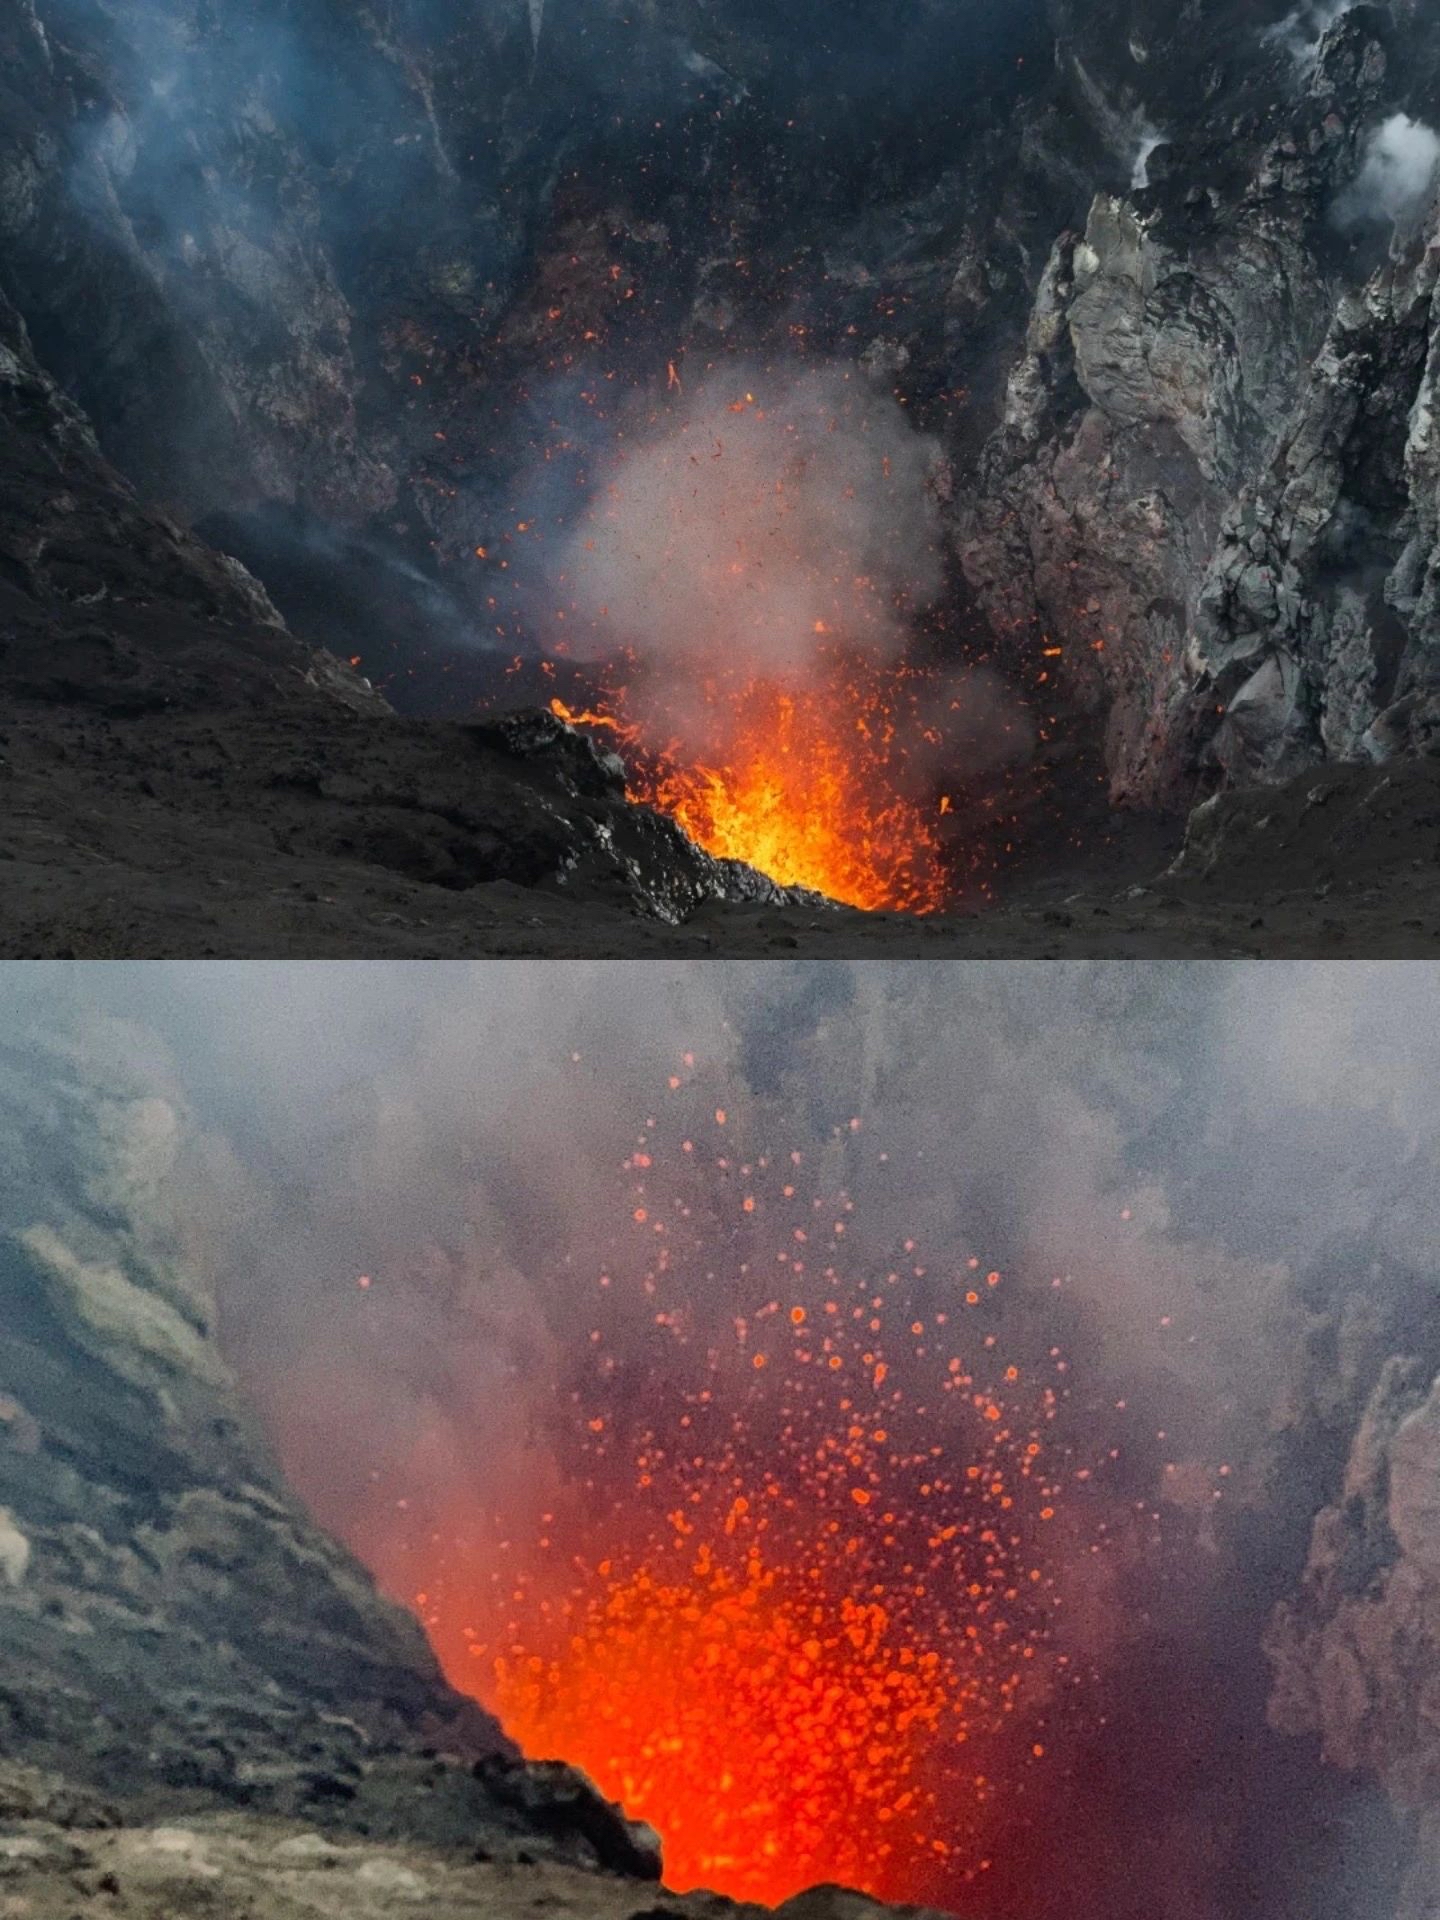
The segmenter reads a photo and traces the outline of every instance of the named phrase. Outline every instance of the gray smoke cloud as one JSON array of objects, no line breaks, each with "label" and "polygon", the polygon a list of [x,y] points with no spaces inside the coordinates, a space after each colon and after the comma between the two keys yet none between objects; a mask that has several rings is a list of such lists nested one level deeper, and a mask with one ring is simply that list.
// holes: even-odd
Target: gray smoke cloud
[{"label": "gray smoke cloud", "polygon": [[1359,175],[1335,205],[1335,220],[1343,229],[1381,221],[1400,226],[1408,225],[1424,214],[1434,199],[1440,164],[1440,133],[1402,112],[1392,115],[1370,135]]},{"label": "gray smoke cloud", "polygon": [[[565,1265],[628,1201],[619,1168],[681,1058],[775,1142],[792,1137],[864,1197],[876,1242],[903,1231],[1005,1257],[1049,1281],[1064,1272],[1122,1369],[1194,1387],[1197,1439],[1239,1408],[1261,1415],[1274,1385],[1264,1323],[1305,1261],[1340,1235],[1360,1235],[1406,1264],[1419,1259],[1440,1207],[1422,1187],[1440,1141],[1440,978],[1428,967],[965,966],[707,967],[627,964],[339,965],[218,965],[83,970],[76,1017],[107,1017],[214,1155],[211,1177],[184,1196],[201,1227],[235,1354],[273,1407],[294,1368],[365,1366],[382,1392],[422,1381],[435,1419],[456,1421],[452,1450],[491,1470],[425,1371],[432,1356],[454,1374],[454,1326],[468,1321],[487,1374],[505,1366],[500,1322],[513,1312],[519,1345],[566,1338]],[[395,1338],[364,1358],[333,1313],[363,1274],[385,1282]],[[865,1144],[880,1138],[913,1178],[876,1177]],[[309,1491],[344,1525],[343,1488],[318,1482]],[[1188,1348],[1162,1326],[1191,1315]],[[865,1132],[833,1134],[856,1115]],[[1223,1382],[1224,1406],[1201,1405]]]},{"label": "gray smoke cloud", "polygon": [[[900,402],[855,366],[768,367],[738,359],[690,375],[673,366],[666,405],[624,428],[602,478],[546,583],[554,600],[564,602],[566,651],[580,661],[628,661],[632,717],[647,718],[655,738],[723,754],[734,716],[716,686],[738,689],[759,678],[802,689],[821,682],[841,647],[887,667],[899,663],[918,621],[944,587],[942,500],[952,481],[938,441],[913,429]],[[1027,757],[1034,728],[1017,699],[988,670],[957,666],[918,689],[901,730],[913,790],[949,765],[974,776]]]},{"label": "gray smoke cloud", "polygon": [[941,459],[938,443],[912,430],[896,400],[873,390],[856,369],[829,368],[779,373],[741,362],[705,373],[651,429],[633,437],[565,550],[562,576],[571,587],[580,628],[603,657],[630,646],[653,658],[684,662],[691,670],[739,657],[752,671],[804,672],[827,636],[897,651],[906,633],[905,608],[926,606],[942,586],[941,525],[935,482]]},{"label": "gray smoke cloud", "polygon": [[[1077,1552],[1055,1644],[1084,1665],[1115,1732],[1105,1760],[1075,1774],[1073,1816],[1053,1810],[1054,1847],[1075,1849],[1101,1911],[1122,1857],[1186,1883],[1173,1911],[1228,1919],[1223,1870],[1167,1757],[1174,1727],[1210,1744],[1233,1870],[1277,1871],[1275,1817],[1289,1822],[1282,1871],[1302,1871],[1298,1813],[1244,1770],[1289,1765],[1262,1745],[1265,1675],[1257,1644],[1274,1582],[1296,1577],[1310,1514],[1274,1509],[1278,1409],[1298,1403],[1317,1317],[1336,1309],[1382,1317],[1399,1287],[1424,1326],[1440,1312],[1431,1251],[1440,1231],[1440,972],[1425,966],[487,965],[127,966],[0,973],[6,1025],[61,1023],[100,1059],[122,1052],[148,1093],[142,1123],[125,1130],[126,1192],[147,1194],[218,1296],[226,1345],[302,1493],[403,1599],[456,1539],[483,1557],[488,1512],[549,1511],[577,1496],[553,1440],[584,1345],[599,1249],[623,1242],[632,1198],[625,1165],[642,1137],[665,1137],[667,1100],[726,1110],[737,1157],[797,1150],[817,1194],[845,1190],[854,1202],[852,1258],[880,1272],[907,1239],[947,1266],[975,1257],[1006,1272],[1008,1339],[1070,1354],[1074,1420],[1123,1455],[1104,1499],[1115,1539],[1103,1563]],[[1047,1855],[992,1910],[1050,1916],[1074,1884]],[[743,1312],[752,1283],[719,1258],[696,1313]],[[697,1219],[722,1225],[733,1201],[717,1163],[684,1189]],[[1373,1910],[1346,1892],[1334,1910],[1352,1920]],[[1208,1678],[1213,1645],[1224,1647],[1225,1685]],[[1266,1542],[1242,1551],[1250,1511]]]}]

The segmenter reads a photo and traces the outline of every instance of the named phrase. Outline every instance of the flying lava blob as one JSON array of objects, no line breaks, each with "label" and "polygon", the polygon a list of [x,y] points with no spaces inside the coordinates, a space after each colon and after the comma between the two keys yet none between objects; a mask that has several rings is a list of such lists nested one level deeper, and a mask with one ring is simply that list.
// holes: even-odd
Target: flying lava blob
[{"label": "flying lava blob", "polygon": [[663,1836],[667,1884],[773,1903],[815,1882],[840,1881],[880,1897],[946,1904],[984,1871],[994,1795],[1045,1764],[1046,1730],[1079,1680],[1054,1632],[1064,1596],[1059,1550],[1067,1489],[1089,1477],[1055,1433],[1067,1392],[1064,1357],[1027,1340],[1023,1365],[1004,1355],[1006,1278],[970,1253],[940,1265],[903,1236],[879,1255],[835,1169],[864,1145],[858,1119],[835,1127],[832,1153],[763,1150],[733,1107],[710,1106],[685,1064],[625,1165],[624,1225],[612,1244],[597,1244],[584,1352],[552,1438],[563,1471],[546,1510],[497,1514],[497,1549],[482,1575],[451,1572],[422,1597],[421,1610],[451,1677],[489,1706],[530,1756],[568,1759]]},{"label": "flying lava blob", "polygon": [[693,753],[660,725],[625,718],[630,709],[622,693],[609,712],[577,713],[558,700],[551,701],[557,716],[576,724],[607,727],[626,744],[630,798],[671,816],[707,853],[754,867],[782,886],[804,888],[854,908],[930,914],[952,903],[956,885],[942,842],[943,797],[921,800],[909,770],[917,758],[938,746],[938,735],[911,712],[911,688],[903,671],[891,665],[869,667],[837,656],[819,661],[817,673],[799,683],[757,676],[736,687],[728,674],[710,679],[699,696],[711,710],[706,747]]}]

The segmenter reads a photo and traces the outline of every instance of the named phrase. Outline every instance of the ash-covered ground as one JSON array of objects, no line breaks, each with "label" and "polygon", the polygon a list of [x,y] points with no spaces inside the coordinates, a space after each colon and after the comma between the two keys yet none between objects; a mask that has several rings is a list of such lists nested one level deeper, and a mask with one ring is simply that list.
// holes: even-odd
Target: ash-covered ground
[{"label": "ash-covered ground", "polygon": [[[233,7],[182,0],[7,0],[0,8],[0,678],[6,954],[1429,953],[1436,935],[1434,305],[1440,67],[1420,0],[1343,7],[1117,0],[768,8],[498,0],[463,16],[433,0],[358,12],[320,0]],[[939,884],[955,910],[920,920],[779,902],[736,853],[778,862],[754,809],[785,782],[778,839],[800,848],[817,821],[897,899]],[[632,789],[667,802],[720,860],[629,803],[614,765],[529,725],[498,739],[475,723],[556,699],[620,725]],[[858,731],[846,702],[860,663],[881,689]],[[728,811],[695,770],[718,765],[746,803]],[[819,711],[798,742],[765,715]],[[828,887],[833,857],[779,875]]]}]

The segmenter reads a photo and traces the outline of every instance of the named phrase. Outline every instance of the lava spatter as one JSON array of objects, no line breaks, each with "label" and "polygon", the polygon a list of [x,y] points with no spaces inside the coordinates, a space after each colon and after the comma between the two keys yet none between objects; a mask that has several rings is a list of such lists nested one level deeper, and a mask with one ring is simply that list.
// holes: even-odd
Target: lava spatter
[{"label": "lava spatter", "polygon": [[[429,1594],[423,1610],[452,1676],[491,1707],[529,1755],[569,1759],[664,1836],[667,1882],[772,1903],[816,1881],[839,1880],[885,1898],[943,1901],[983,1871],[996,1782],[1044,1764],[1046,1720],[1073,1674],[1053,1632],[1063,1595],[1053,1526],[1076,1466],[1053,1434],[1066,1393],[1064,1359],[1006,1359],[1005,1277],[968,1252],[943,1264],[905,1238],[877,1259],[853,1198],[797,1150],[736,1149],[754,1125],[733,1106],[704,1103],[686,1068],[626,1162],[625,1230],[595,1254],[592,1324],[555,1440],[566,1488],[545,1511],[502,1515],[503,1550],[482,1581]],[[860,1148],[858,1120],[836,1126],[832,1167]]]},{"label": "lava spatter", "polygon": [[955,859],[944,843],[940,824],[948,807],[946,796],[922,797],[926,779],[909,771],[916,754],[934,753],[938,738],[911,710],[915,690],[902,670],[891,665],[868,667],[835,655],[815,678],[803,682],[756,675],[736,686],[729,675],[712,676],[702,693],[708,748],[698,753],[668,738],[664,715],[635,719],[623,692],[610,710],[574,713],[558,700],[551,704],[560,717],[581,724],[609,726],[628,746],[630,798],[671,816],[707,853],[754,867],[782,886],[806,888],[847,906],[928,915],[954,905],[960,892]]}]

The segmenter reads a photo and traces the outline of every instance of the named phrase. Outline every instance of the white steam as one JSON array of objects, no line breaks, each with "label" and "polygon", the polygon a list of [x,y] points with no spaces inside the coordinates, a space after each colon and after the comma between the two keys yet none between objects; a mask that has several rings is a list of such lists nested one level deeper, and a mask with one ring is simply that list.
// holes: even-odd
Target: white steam
[{"label": "white steam", "polygon": [[1132,168],[1131,183],[1133,189],[1142,190],[1149,186],[1149,162],[1154,153],[1166,143],[1165,136],[1147,123],[1136,136],[1136,144]]},{"label": "white steam", "polygon": [[1130,97],[1118,105],[1112,102],[1078,57],[1073,62],[1074,77],[1101,135],[1116,156],[1128,169],[1132,189],[1139,190],[1149,186],[1149,160],[1158,148],[1166,143],[1166,136],[1155,127],[1143,105]]},{"label": "white steam", "polygon": [[1262,36],[1265,42],[1281,46],[1291,57],[1302,74],[1309,74],[1316,66],[1324,39],[1333,26],[1354,6],[1356,0],[1305,0]]},{"label": "white steam", "polygon": [[1423,213],[1434,196],[1440,164],[1440,137],[1433,129],[1403,113],[1395,113],[1370,135],[1360,174],[1336,205],[1335,218],[1342,229],[1385,220],[1401,227]]},{"label": "white steam", "polygon": [[633,440],[616,475],[596,499],[564,555],[564,576],[581,632],[580,650],[601,658],[629,648],[649,662],[804,676],[821,649],[834,640],[899,653],[912,609],[932,601],[942,584],[940,515],[932,480],[940,459],[934,442],[912,430],[898,402],[842,370],[815,371],[780,379],[757,368],[737,366],[707,374],[695,387],[680,391],[659,423]]}]

